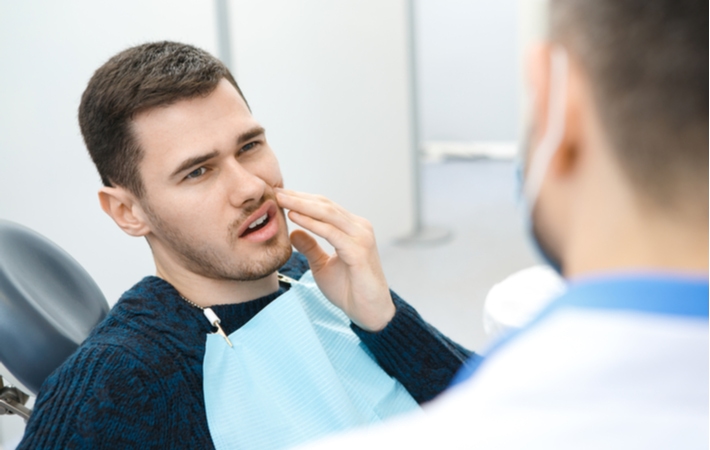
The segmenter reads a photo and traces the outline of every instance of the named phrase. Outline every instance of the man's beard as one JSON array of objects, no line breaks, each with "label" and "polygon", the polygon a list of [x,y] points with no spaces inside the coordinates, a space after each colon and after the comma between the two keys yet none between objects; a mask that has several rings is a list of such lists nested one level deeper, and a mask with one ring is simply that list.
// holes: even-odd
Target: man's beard
[{"label": "man's beard", "polygon": [[[211,279],[237,281],[252,281],[261,279],[275,272],[287,262],[293,252],[288,238],[282,239],[281,232],[262,244],[259,254],[253,256],[248,260],[241,260],[220,255],[215,249],[205,246],[204,242],[186,235],[179,229],[172,226],[152,210],[147,201],[143,201],[142,205],[158,235],[181,260],[185,268],[194,273]],[[241,218],[232,223],[226,233],[228,248],[232,250],[240,237],[235,232],[249,216],[273,196],[265,196],[259,204],[245,209]],[[279,208],[277,214],[284,218],[283,210]],[[276,216],[270,220],[279,220]]]}]

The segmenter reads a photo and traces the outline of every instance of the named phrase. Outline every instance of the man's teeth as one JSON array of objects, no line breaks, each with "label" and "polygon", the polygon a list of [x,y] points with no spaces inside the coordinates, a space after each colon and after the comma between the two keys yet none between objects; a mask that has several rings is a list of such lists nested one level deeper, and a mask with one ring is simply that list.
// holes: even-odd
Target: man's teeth
[{"label": "man's teeth", "polygon": [[268,214],[269,213],[265,214],[253,222],[248,226],[248,229],[252,229],[260,225],[265,222],[268,218]]}]

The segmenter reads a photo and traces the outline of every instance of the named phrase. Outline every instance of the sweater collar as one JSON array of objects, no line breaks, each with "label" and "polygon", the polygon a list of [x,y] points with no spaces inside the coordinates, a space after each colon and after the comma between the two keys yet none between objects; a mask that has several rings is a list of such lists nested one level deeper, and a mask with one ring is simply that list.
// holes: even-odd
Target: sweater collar
[{"label": "sweater collar", "polygon": [[[146,325],[160,333],[169,335],[189,333],[202,335],[213,332],[213,328],[200,309],[190,305],[181,298],[178,292],[171,284],[160,278],[153,276],[147,276],[125,293],[110,313],[115,317],[123,317],[126,323],[143,322],[143,329]],[[212,306],[213,311],[220,317],[222,327],[227,334],[231,334],[250,320],[265,307],[288,289],[281,283],[278,291],[257,299],[237,304],[219,305]],[[298,280],[308,269],[308,264],[304,256],[294,251],[287,263],[278,272]],[[136,323],[136,327],[142,326]]]},{"label": "sweater collar", "polygon": [[[215,330],[205,317],[202,310],[183,300],[178,292],[170,283],[156,276],[147,276],[125,293],[114,307],[114,313],[131,315],[131,320],[145,320],[150,321],[152,326],[169,334],[191,332],[210,333]],[[227,334],[231,334],[250,320],[265,307],[288,290],[281,284],[277,291],[265,296],[250,301],[234,304],[215,305],[210,307],[221,319],[221,326]]]}]

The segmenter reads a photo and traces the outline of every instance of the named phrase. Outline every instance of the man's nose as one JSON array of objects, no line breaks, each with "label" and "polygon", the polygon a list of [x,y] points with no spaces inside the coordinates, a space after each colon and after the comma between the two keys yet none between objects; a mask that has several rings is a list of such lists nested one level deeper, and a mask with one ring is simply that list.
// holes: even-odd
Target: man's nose
[{"label": "man's nose", "polygon": [[262,199],[266,191],[267,183],[253,171],[236,161],[232,161],[228,167],[225,187],[230,203],[236,207],[242,207],[251,202],[257,202]]}]

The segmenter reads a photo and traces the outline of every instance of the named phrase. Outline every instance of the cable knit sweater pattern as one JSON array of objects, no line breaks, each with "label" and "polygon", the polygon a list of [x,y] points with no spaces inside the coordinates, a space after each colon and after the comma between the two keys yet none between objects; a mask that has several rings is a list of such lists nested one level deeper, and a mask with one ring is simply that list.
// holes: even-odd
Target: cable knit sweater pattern
[{"label": "cable knit sweater pattern", "polygon": [[[214,331],[200,310],[186,303],[170,284],[159,278],[151,276],[145,278],[124,294],[103,322],[98,325],[77,351],[43,383],[19,449],[138,449],[213,448],[206,417],[202,386],[206,334]],[[389,326],[376,334],[351,326],[383,369],[401,382],[414,398],[421,403],[429,400],[445,389],[455,374],[471,353],[451,341],[421,319],[416,310],[392,293],[397,311]],[[225,332],[230,335],[288,289],[282,286],[278,292],[249,302],[211,307],[220,318]],[[295,253],[280,272],[297,280],[308,270],[308,263],[302,255]]]}]

